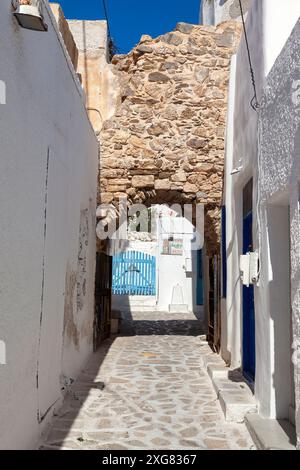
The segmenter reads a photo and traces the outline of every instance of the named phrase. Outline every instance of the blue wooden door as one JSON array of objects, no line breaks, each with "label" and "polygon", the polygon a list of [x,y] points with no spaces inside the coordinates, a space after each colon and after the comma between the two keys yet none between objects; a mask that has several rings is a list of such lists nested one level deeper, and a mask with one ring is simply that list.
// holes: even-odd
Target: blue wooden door
[{"label": "blue wooden door", "polygon": [[[254,294],[254,286],[250,285],[249,287],[243,286],[243,371],[245,376],[253,380],[255,379],[255,317]],[[252,229],[253,225],[252,220],[252,211],[244,217],[243,224],[243,254],[253,250],[252,233]]]},{"label": "blue wooden door", "polygon": [[141,252],[133,251],[128,251],[128,252],[117,254],[113,259],[113,280],[112,291],[114,295],[147,295],[152,296],[156,295],[156,257]]}]

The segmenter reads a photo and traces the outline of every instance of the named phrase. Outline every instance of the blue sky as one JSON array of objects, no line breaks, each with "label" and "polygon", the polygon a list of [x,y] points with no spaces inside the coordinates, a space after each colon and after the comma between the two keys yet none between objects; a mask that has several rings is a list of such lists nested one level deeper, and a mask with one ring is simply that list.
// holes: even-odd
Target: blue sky
[{"label": "blue sky", "polygon": [[[200,0],[106,0],[110,19],[111,33],[118,48],[120,53],[126,53],[138,42],[142,34],[149,34],[154,37],[172,30],[175,26],[177,22],[182,21],[190,23],[199,23],[199,12]],[[104,14],[102,0],[58,0],[62,7],[67,18],[72,19],[104,19]]]}]

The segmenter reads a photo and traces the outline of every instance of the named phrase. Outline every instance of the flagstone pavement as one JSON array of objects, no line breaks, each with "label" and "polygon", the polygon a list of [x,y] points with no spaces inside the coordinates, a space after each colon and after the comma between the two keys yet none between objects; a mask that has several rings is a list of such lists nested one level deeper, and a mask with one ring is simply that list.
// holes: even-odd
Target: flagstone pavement
[{"label": "flagstone pavement", "polygon": [[104,342],[98,351],[92,357],[87,366],[66,396],[64,404],[42,444],[40,449],[131,450],[176,450],[227,449],[240,450],[254,449],[253,443],[244,424],[234,424],[226,422],[210,380],[203,366],[202,360],[203,352],[207,345],[202,334],[201,324],[193,314],[145,313],[135,313],[124,317],[122,324],[122,334]]}]

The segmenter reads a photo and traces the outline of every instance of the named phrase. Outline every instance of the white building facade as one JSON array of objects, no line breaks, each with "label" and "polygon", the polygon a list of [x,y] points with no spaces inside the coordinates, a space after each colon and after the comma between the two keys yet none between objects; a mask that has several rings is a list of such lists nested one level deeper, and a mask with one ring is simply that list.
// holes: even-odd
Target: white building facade
[{"label": "white building facade", "polygon": [[5,99],[0,99],[0,212],[1,216],[0,245],[0,449],[22,449],[35,448],[43,431],[62,401],[64,389],[74,380],[93,350],[95,253],[96,249],[95,231],[98,161],[98,144],[86,112],[84,94],[48,3],[42,1],[44,18],[48,26],[48,33],[21,29],[12,13],[11,0],[2,0],[0,4],[0,82],[5,84]]},{"label": "white building facade", "polygon": [[[224,249],[223,261],[228,269],[222,281],[226,283],[222,300],[222,334],[221,355],[232,368],[242,368],[247,379],[252,382],[260,416],[269,419],[285,419],[295,425],[300,436],[299,357],[299,304],[300,286],[299,263],[300,244],[299,213],[300,148],[299,131],[299,29],[300,3],[296,0],[288,0],[284,4],[279,0],[253,0],[247,19],[246,28],[254,73],[259,107],[255,112],[250,105],[254,92],[251,80],[246,44],[243,36],[237,54],[232,60],[228,110],[224,202],[226,209],[226,234],[223,238]],[[243,286],[240,273],[240,255],[248,252],[258,253],[259,259],[259,280],[250,287]]]},{"label": "white building facade", "polygon": [[[134,295],[134,293],[127,295],[113,295],[113,309],[128,311],[153,311],[182,313],[187,312],[202,313],[204,300],[203,287],[202,253],[203,241],[203,232],[195,243],[195,228],[189,220],[178,215],[178,213],[164,205],[160,206],[154,206],[152,221],[154,220],[152,233],[138,232],[128,232],[128,241],[118,242],[111,241],[112,254],[117,256],[121,253],[139,253],[152,258],[155,275],[150,278],[147,273],[136,276],[133,274],[131,279],[126,280],[129,291],[132,284],[146,285],[154,279],[155,287],[152,295]],[[118,285],[127,288],[124,282],[125,274],[119,273],[115,279],[114,291],[118,292]],[[139,268],[139,256],[134,256],[131,262]],[[128,262],[123,267],[125,273],[128,268]],[[146,277],[143,282],[142,276]]]},{"label": "white building facade", "polygon": [[[224,21],[231,20],[241,21],[241,14],[240,9],[239,0],[202,0],[201,4],[200,13],[200,23],[207,25],[217,25]],[[245,13],[249,10],[252,0],[242,0],[242,6]]]}]

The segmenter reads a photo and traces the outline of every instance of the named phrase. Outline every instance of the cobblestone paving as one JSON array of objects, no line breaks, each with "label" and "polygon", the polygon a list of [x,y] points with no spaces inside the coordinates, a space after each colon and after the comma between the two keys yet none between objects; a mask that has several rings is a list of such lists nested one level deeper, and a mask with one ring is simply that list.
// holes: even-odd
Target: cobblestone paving
[{"label": "cobblestone paving", "polygon": [[225,421],[218,401],[208,376],[202,365],[201,356],[201,348],[207,347],[201,332],[201,325],[193,315],[143,313],[134,315],[133,322],[128,317],[123,320],[122,336],[106,341],[100,349],[91,359],[87,367],[76,382],[66,398],[63,407],[55,421],[42,449],[101,449],[105,450],[146,449],[253,449],[253,444],[244,424],[230,424]]}]

